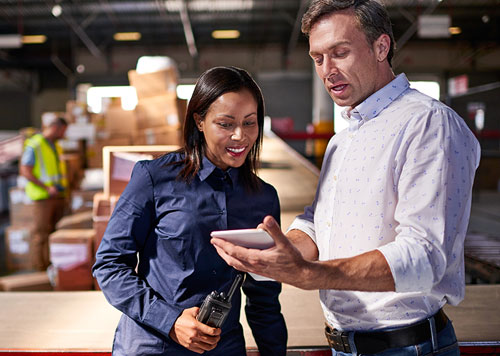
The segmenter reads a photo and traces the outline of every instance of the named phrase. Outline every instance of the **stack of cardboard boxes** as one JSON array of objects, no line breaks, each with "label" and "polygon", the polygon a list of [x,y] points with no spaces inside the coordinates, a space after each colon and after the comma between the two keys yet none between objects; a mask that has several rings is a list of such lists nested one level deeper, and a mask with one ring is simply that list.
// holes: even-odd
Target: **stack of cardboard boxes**
[{"label": "stack of cardboard boxes", "polygon": [[9,219],[10,224],[5,231],[5,242],[6,264],[8,271],[12,272],[16,271],[31,270],[33,267],[31,255],[32,248],[31,245],[31,240],[33,224],[33,212],[34,206],[33,202],[29,199],[25,193],[24,188],[14,187],[9,189],[9,210],[10,214]]},{"label": "stack of cardboard boxes", "polygon": [[177,98],[176,89],[178,80],[175,68],[170,67],[158,71],[147,73],[138,73],[135,69],[128,72],[129,81],[131,86],[135,87],[138,99],[138,104],[135,109],[137,128],[132,140],[134,145],[175,145],[180,143],[180,127],[184,118],[186,106],[186,101]]},{"label": "stack of cardboard boxes", "polygon": [[[119,177],[116,175],[117,168],[123,168],[115,156],[106,167],[103,163],[103,146],[125,146],[122,152],[129,151],[136,155],[140,153],[136,146],[141,144],[142,152],[152,157],[150,153],[156,150],[156,155],[163,154],[167,144],[169,149],[178,148],[181,142],[181,124],[184,118],[187,101],[178,99],[176,94],[177,76],[175,68],[167,68],[154,72],[141,74],[134,70],[128,73],[130,84],[135,87],[139,103],[133,111],[123,110],[120,98],[113,98],[101,114],[94,114],[87,111],[86,102],[82,97],[66,102],[66,113],[50,112],[45,115],[60,115],[65,117],[69,124],[66,141],[62,142],[65,153],[62,159],[66,162],[68,179],[70,184],[69,215],[65,216],[57,225],[57,229],[49,238],[51,261],[55,271],[54,290],[81,290],[99,288],[91,274],[91,267],[95,259],[95,255],[112,212],[121,192],[129,179],[129,173]],[[23,188],[11,188],[9,200],[11,224],[6,231],[6,250],[8,272],[32,270],[31,242],[32,234],[33,203],[26,196]],[[102,169],[107,170],[105,186],[113,186],[113,191],[100,192],[79,190],[85,168]],[[40,281],[32,276],[25,275],[23,288],[29,289],[29,283],[36,290]],[[36,273],[44,278],[42,285],[46,286],[46,273]]]},{"label": "stack of cardboard boxes", "polygon": [[0,277],[0,291],[46,291],[52,289],[47,273],[43,272],[33,272],[32,252],[33,207],[33,203],[25,194],[24,188],[14,187],[9,189],[9,196],[10,224],[5,231],[5,244],[6,266],[11,275],[4,276]]}]

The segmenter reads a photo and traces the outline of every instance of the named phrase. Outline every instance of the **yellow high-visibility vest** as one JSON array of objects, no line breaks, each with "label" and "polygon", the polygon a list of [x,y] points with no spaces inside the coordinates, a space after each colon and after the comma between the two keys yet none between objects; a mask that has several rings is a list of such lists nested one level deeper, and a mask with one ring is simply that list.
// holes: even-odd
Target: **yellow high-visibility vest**
[{"label": "yellow high-visibility vest", "polygon": [[[57,143],[54,144],[56,151],[55,153],[54,150],[42,134],[36,134],[26,140],[25,145],[30,147],[33,149],[35,156],[35,163],[33,167],[33,175],[47,186],[57,185],[65,189],[61,192],[61,197],[65,196],[67,188],[66,171],[66,167],[64,162],[60,160],[62,149]],[[28,181],[25,188],[27,196],[32,200],[40,200],[50,198],[47,190],[29,181]]]}]

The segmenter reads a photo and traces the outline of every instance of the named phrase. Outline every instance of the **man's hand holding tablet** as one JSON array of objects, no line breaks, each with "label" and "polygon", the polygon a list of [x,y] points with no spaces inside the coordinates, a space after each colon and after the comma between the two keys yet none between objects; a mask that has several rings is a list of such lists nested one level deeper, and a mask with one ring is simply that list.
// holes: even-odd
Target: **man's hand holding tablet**
[{"label": "man's hand holding tablet", "polygon": [[[235,229],[231,230],[226,230],[212,231],[211,234],[212,237],[220,238],[240,246],[248,248],[260,249],[260,250],[269,248],[275,245],[274,241],[270,235],[266,231],[262,229]],[[249,273],[255,280],[262,281],[274,281],[274,279],[269,278],[265,277],[249,272]]]}]

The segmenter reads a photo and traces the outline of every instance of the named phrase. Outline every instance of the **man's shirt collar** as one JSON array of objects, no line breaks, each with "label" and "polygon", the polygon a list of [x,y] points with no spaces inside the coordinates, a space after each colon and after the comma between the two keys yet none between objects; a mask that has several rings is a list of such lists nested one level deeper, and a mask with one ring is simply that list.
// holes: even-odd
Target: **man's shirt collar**
[{"label": "man's shirt collar", "polygon": [[349,122],[349,130],[356,130],[364,123],[374,118],[408,89],[410,85],[408,80],[405,74],[401,72],[398,76],[385,86],[370,96],[354,108],[353,109],[347,108],[342,112],[342,117]]}]

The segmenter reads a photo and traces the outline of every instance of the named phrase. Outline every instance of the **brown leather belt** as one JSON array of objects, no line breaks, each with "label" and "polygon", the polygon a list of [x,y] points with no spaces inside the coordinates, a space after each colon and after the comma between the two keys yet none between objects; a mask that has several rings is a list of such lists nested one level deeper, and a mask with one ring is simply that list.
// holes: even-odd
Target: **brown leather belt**
[{"label": "brown leather belt", "polygon": [[[431,330],[429,320],[426,319],[411,325],[391,330],[384,331],[362,332],[354,332],[354,342],[357,352],[363,354],[373,354],[383,351],[387,349],[404,347],[421,343],[431,339]],[[340,352],[350,353],[351,350],[348,338],[349,332],[342,332],[332,328],[327,324],[325,328],[325,334],[330,347]],[[441,308],[434,316],[436,333],[442,330],[446,325],[449,319]]]}]

